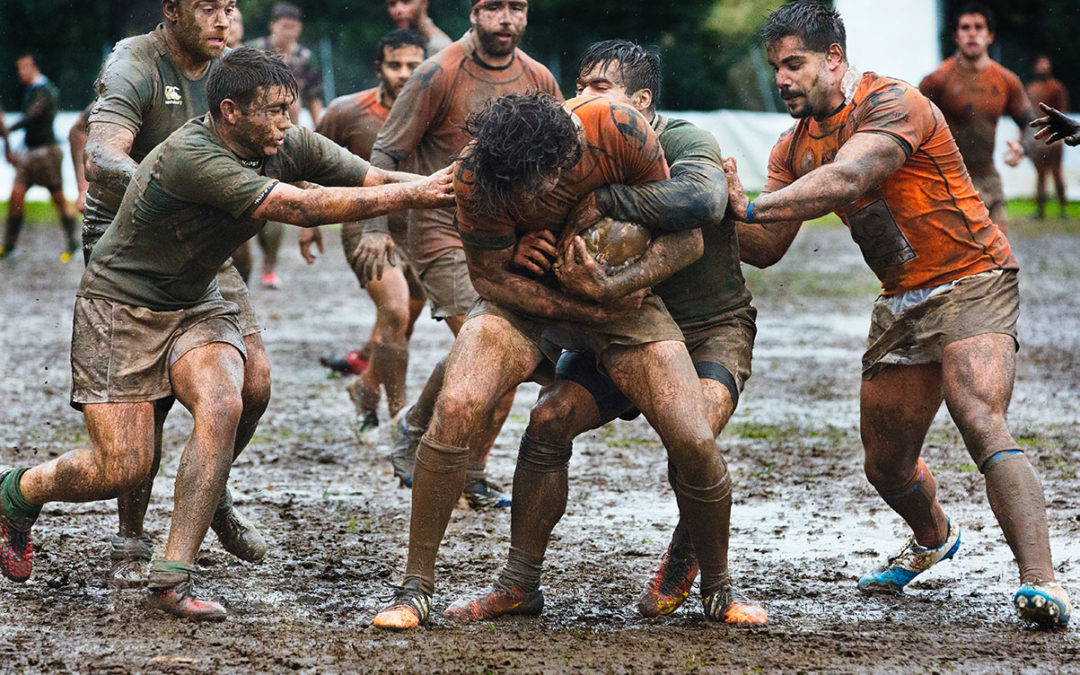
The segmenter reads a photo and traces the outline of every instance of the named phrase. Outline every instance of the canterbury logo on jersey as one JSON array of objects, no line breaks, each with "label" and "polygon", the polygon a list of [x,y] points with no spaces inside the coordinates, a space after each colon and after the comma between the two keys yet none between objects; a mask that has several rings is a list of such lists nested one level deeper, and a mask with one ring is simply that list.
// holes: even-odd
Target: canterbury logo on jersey
[{"label": "canterbury logo on jersey", "polygon": [[183,105],[183,100],[179,87],[170,85],[165,86],[164,96],[166,105]]}]

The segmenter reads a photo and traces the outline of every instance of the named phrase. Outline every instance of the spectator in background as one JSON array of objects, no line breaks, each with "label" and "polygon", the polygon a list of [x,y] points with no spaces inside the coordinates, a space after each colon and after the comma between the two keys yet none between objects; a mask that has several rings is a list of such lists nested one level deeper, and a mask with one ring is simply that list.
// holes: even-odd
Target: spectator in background
[{"label": "spectator in background", "polygon": [[[1046,145],[1035,144],[1030,155],[1037,172],[1036,197],[1038,217],[1044,219],[1046,206],[1046,180],[1048,175],[1052,175],[1059,204],[1061,217],[1065,217],[1066,203],[1065,186],[1062,173],[1062,144]],[[1048,56],[1040,55],[1034,63],[1031,80],[1026,87],[1028,96],[1033,106],[1040,104],[1045,104],[1062,112],[1068,112],[1068,94],[1063,84],[1052,75],[1052,62]]]},{"label": "spectator in background", "polygon": [[15,155],[7,141],[7,159],[17,168],[10,198],[3,242],[0,246],[0,259],[13,254],[23,224],[26,192],[34,185],[41,185],[48,189],[59,214],[65,235],[65,249],[61,256],[61,262],[68,262],[78,246],[75,236],[75,217],[63,194],[62,167],[63,155],[53,130],[58,103],[58,90],[49,79],[42,74],[33,55],[25,54],[17,58],[16,65],[19,81],[25,88],[22,119],[10,127],[10,131],[25,130],[25,152]]},{"label": "spectator in background", "polygon": [[428,14],[428,0],[386,0],[386,7],[390,18],[396,28],[412,30],[422,35],[426,39],[425,52],[430,56],[448,47],[453,41],[445,32],[438,28]]},{"label": "spectator in background", "polygon": [[230,22],[230,26],[226,41],[227,47],[231,49],[239,47],[243,43],[244,30],[242,13],[238,7],[234,9]]}]

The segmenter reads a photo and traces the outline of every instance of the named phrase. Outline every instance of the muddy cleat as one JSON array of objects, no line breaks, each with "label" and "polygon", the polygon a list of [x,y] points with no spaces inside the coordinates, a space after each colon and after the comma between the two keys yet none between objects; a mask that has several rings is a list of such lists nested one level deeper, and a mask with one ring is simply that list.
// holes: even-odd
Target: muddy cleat
[{"label": "muddy cleat", "polygon": [[469,507],[475,510],[482,510],[492,508],[509,508],[512,504],[512,499],[503,493],[501,487],[486,477],[476,479],[472,479],[467,482],[463,491],[463,495]]},{"label": "muddy cleat", "polygon": [[266,541],[254,526],[234,508],[231,493],[226,487],[224,495],[215,512],[211,527],[218,537],[223,548],[236,557],[247,562],[256,563],[261,561],[266,555],[268,548]]},{"label": "muddy cleat", "polygon": [[431,607],[431,596],[420,590],[419,581],[409,579],[403,586],[393,587],[395,591],[394,598],[391,604],[376,615],[373,620],[373,626],[383,629],[392,630],[405,630],[414,628],[428,621]]},{"label": "muddy cleat", "polygon": [[903,594],[904,587],[918,575],[940,562],[953,557],[961,543],[960,526],[952,524],[950,519],[946,541],[938,547],[930,549],[918,545],[912,535],[908,537],[904,546],[896,555],[889,557],[887,563],[865,575],[858,581],[858,589],[866,594]]},{"label": "muddy cleat", "polygon": [[1061,585],[1055,582],[1051,582],[1044,585],[1023,584],[1014,596],[1013,602],[1020,617],[1025,623],[1038,625],[1043,628],[1055,628],[1067,626],[1071,610],[1071,604],[1067,593]]},{"label": "muddy cleat", "polygon": [[224,607],[218,603],[207,600],[201,600],[195,596],[194,583],[194,566],[179,561],[155,560],[151,564],[150,573],[147,583],[147,603],[152,607],[179,617],[197,621],[222,621],[228,616]]},{"label": "muddy cleat", "polygon": [[768,623],[768,614],[764,608],[736,596],[729,586],[702,598],[703,608],[706,618],[712,621],[736,625],[763,625]]},{"label": "muddy cleat", "polygon": [[369,361],[360,350],[354,350],[341,357],[331,355],[321,356],[318,363],[342,375],[361,375],[368,366]]},{"label": "muddy cleat", "polygon": [[261,286],[265,289],[276,290],[281,288],[282,284],[279,275],[275,272],[261,274]]},{"label": "muddy cleat", "polygon": [[639,599],[637,605],[639,613],[646,618],[670,614],[683,604],[689,595],[699,570],[697,560],[693,555],[674,552],[670,544],[662,559],[660,566],[645,591]]},{"label": "muddy cleat", "polygon": [[544,605],[544,596],[539,589],[527,592],[519,588],[507,588],[497,583],[491,591],[479,598],[471,601],[463,600],[456,602],[444,612],[445,616],[459,621],[488,620],[507,615],[520,615],[535,616],[540,614]]},{"label": "muddy cleat", "polygon": [[361,444],[369,446],[374,445],[378,437],[379,420],[376,410],[367,410],[365,411],[357,411],[355,422],[356,426],[356,435]]},{"label": "muddy cleat", "polygon": [[411,408],[401,410],[393,419],[391,425],[391,452],[389,456],[393,469],[394,476],[399,479],[401,487],[411,487],[416,450],[423,434],[422,430],[412,428],[405,419]]},{"label": "muddy cleat", "polygon": [[[4,499],[0,497],[0,573],[9,580],[21,583],[28,579],[32,571],[33,548],[31,530],[35,520],[24,521],[10,516],[4,505]],[[6,477],[10,471],[0,474],[0,486]]]},{"label": "muddy cleat", "polygon": [[109,574],[109,584],[115,588],[142,588],[146,585],[148,570],[148,564],[152,557],[153,548],[151,539],[147,536],[139,537],[128,537],[114,536],[111,542],[110,558],[112,562]]}]

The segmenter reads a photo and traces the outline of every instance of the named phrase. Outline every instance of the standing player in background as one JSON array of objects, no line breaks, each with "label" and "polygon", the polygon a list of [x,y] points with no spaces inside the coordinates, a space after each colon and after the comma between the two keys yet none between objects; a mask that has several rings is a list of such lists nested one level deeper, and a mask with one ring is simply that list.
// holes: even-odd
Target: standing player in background
[{"label": "standing player in background", "polygon": [[451,38],[435,24],[428,14],[429,0],[386,0],[386,9],[391,20],[398,29],[406,29],[414,31],[423,36],[425,40],[425,52],[430,56],[444,49],[452,44]]},{"label": "standing player in background", "polygon": [[76,223],[74,214],[64,196],[62,172],[63,155],[53,130],[53,125],[58,105],[58,90],[50,80],[42,74],[33,55],[23,54],[17,58],[16,65],[19,81],[25,88],[23,100],[23,117],[7,131],[25,130],[25,152],[15,156],[7,143],[7,158],[17,168],[8,205],[8,213],[3,241],[0,245],[0,259],[13,254],[23,224],[26,192],[35,185],[41,185],[48,189],[59,216],[65,236],[65,247],[60,260],[67,263],[78,247],[75,235]]},{"label": "standing player in background", "polygon": [[[1065,217],[1066,203],[1065,185],[1062,173],[1062,146],[1058,144],[1053,145],[1035,144],[1031,151],[1030,155],[1037,172],[1036,196],[1038,217],[1044,219],[1047,199],[1046,190],[1046,178],[1052,177],[1059,205],[1061,217]],[[1063,84],[1053,76],[1051,59],[1045,55],[1040,55],[1034,63],[1031,80],[1027,85],[1027,94],[1033,106],[1044,104],[1066,114],[1069,104],[1068,93]]]},{"label": "standing player in background", "polygon": [[[414,157],[416,171],[428,174],[451,163],[469,140],[464,128],[466,117],[490,100],[511,93],[542,92],[562,100],[558,85],[548,69],[517,48],[527,26],[529,4],[524,0],[475,0],[470,15],[471,30],[449,47],[428,59],[412,76],[396,101],[371,153],[374,167],[396,170]],[[408,259],[419,278],[430,303],[432,317],[444,321],[456,336],[477,296],[470,279],[462,242],[455,223],[455,210],[415,210],[409,214]],[[439,362],[416,403],[395,427],[394,472],[405,485],[411,484],[412,465],[418,441],[430,420],[445,368]],[[470,461],[466,495],[473,506],[495,505],[508,506],[509,502],[486,477],[486,458],[512,403],[514,391],[505,392],[484,434],[478,434]],[[367,222],[357,259],[372,278],[379,278],[394,247],[385,217]]]},{"label": "standing player in background", "polygon": [[[954,38],[958,48],[956,54],[946,59],[938,69],[923,79],[918,88],[941,109],[959,149],[976,190],[989,211],[991,220],[1007,233],[1007,205],[1000,176],[995,168],[993,157],[998,120],[1006,113],[1015,120],[1022,136],[1034,114],[1020,81],[1016,75],[990,58],[988,50],[994,40],[995,20],[994,13],[981,3],[973,2],[962,7],[955,21]],[[1019,142],[1010,141],[1006,164],[1016,167],[1022,159],[1023,151]]]},{"label": "standing player in background", "polygon": [[[165,0],[162,4],[164,22],[152,32],[120,41],[106,60],[96,86],[98,99],[90,112],[86,153],[87,177],[90,183],[83,228],[83,253],[88,262],[92,248],[116,216],[129,181],[147,154],[187,121],[208,111],[206,84],[212,70],[222,54],[235,0]],[[165,398],[155,404],[155,452],[151,475],[141,485],[118,498],[119,531],[112,541],[112,584],[120,586],[142,586],[153,546],[144,529],[144,520],[161,452],[161,428],[174,400]],[[226,263],[216,277],[224,298],[240,307],[241,330],[247,355],[244,365],[243,411],[235,439],[234,456],[239,454],[251,438],[270,398],[269,364],[247,288],[235,269]],[[231,493],[226,488],[211,525],[226,550],[244,561],[255,562],[263,558],[268,547],[258,531],[233,508]]]},{"label": "standing player in background", "polygon": [[[249,45],[262,50],[273,52],[284,59],[300,86],[300,95],[293,104],[289,114],[295,124],[299,123],[301,102],[307,108],[315,125],[319,122],[323,108],[323,88],[321,74],[312,62],[312,51],[298,42],[303,29],[303,15],[299,7],[290,3],[283,2],[273,5],[269,27],[270,35],[253,40]],[[261,271],[261,284],[265,289],[280,289],[281,281],[276,269],[284,228],[282,223],[268,222],[256,238],[263,253],[263,261]]]},{"label": "standing player in background", "polygon": [[[349,393],[358,409],[360,437],[377,429],[378,423],[375,410],[380,397],[380,386],[385,388],[390,416],[396,415],[406,404],[405,378],[408,362],[408,341],[414,322],[423,308],[425,297],[416,275],[406,262],[407,213],[403,211],[388,216],[390,232],[396,248],[402,253],[400,264],[386,267],[380,279],[370,279],[359,265],[356,253],[364,228],[364,222],[343,223],[341,232],[343,249],[348,263],[376,306],[377,314],[370,342],[372,346],[369,366],[350,384]],[[395,30],[383,36],[376,48],[374,65],[379,82],[378,87],[336,98],[329,106],[315,130],[366,160],[370,159],[372,146],[395,101],[408,79],[424,60],[424,37],[410,30]],[[310,249],[313,243],[322,251],[321,233],[317,227],[300,231],[300,248],[302,256],[310,265],[315,259]]]}]

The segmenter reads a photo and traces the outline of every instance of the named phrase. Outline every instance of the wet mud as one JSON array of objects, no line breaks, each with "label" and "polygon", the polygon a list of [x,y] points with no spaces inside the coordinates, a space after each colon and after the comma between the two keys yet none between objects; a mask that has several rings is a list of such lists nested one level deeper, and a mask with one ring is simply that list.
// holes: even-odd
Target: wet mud
[{"label": "wet mud", "polygon": [[[379,633],[369,623],[404,568],[410,493],[397,487],[387,460],[388,423],[374,447],[358,447],[351,429],[352,408],[341,380],[328,378],[317,357],[361,345],[375,314],[346,268],[336,236],[328,232],[326,255],[308,269],[295,252],[296,231],[287,231],[279,291],[253,290],[273,371],[273,399],[259,431],[229,478],[238,507],[259,526],[272,547],[264,563],[250,566],[228,556],[210,533],[199,557],[201,592],[224,603],[231,615],[223,625],[195,625],[145,610],[139,593],[107,588],[108,540],[115,530],[114,502],[47,506],[34,533],[38,549],[34,574],[24,586],[0,580],[0,670],[19,672],[449,671],[454,672],[749,672],[1080,671],[1080,625],[1067,632],[1033,632],[1020,625],[1008,601],[1018,585],[1015,565],[987,504],[982,481],[943,409],[928,436],[924,457],[935,473],[946,512],[964,528],[958,556],[920,577],[903,598],[862,598],[854,588],[858,576],[900,548],[906,529],[864,479],[857,425],[858,367],[876,285],[845,230],[815,227],[801,233],[788,257],[773,271],[747,271],[761,315],[753,377],[721,442],[734,478],[731,567],[741,593],[766,605],[772,622],[757,630],[705,623],[696,594],[670,618],[640,619],[632,606],[665,547],[677,515],[662,449],[644,421],[617,422],[576,442],[567,514],[555,533],[544,576],[547,604],[542,616],[461,626],[437,617],[432,627],[405,634]],[[1046,492],[1056,573],[1080,600],[1080,382],[1080,238],[1058,233],[1028,235],[1021,220],[1011,226],[1020,263],[1023,300],[1018,378],[1010,418],[1012,431],[1039,471]],[[70,315],[81,266],[58,264],[53,228],[30,227],[18,258],[0,262],[0,466],[32,464],[88,442],[81,416],[68,406]],[[509,513],[457,510],[452,518],[437,570],[436,611],[488,587],[508,549]],[[192,421],[178,406],[166,426],[164,459],[146,523],[159,553],[164,546],[178,457]],[[538,388],[524,384],[490,462],[492,477],[509,487],[516,447]],[[450,347],[450,331],[424,317],[414,335],[408,384],[414,397],[431,367]]]}]

